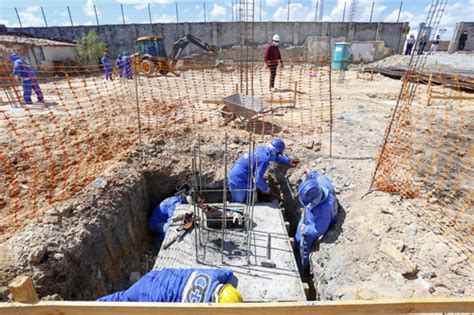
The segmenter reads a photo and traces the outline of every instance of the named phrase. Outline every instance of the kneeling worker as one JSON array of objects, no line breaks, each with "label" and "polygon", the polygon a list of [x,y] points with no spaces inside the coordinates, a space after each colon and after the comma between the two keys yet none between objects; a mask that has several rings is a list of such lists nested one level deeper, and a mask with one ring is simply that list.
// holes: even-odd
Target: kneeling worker
[{"label": "kneeling worker", "polygon": [[256,148],[253,158],[249,162],[249,155],[245,154],[238,159],[234,164],[229,174],[228,179],[232,202],[242,203],[246,204],[249,174],[249,165],[253,168],[256,179],[256,185],[258,190],[267,195],[270,195],[270,189],[265,181],[264,176],[271,161],[281,164],[296,166],[300,161],[283,155],[283,151],[285,150],[285,144],[283,140],[279,139],[275,139],[265,146],[260,146]]},{"label": "kneeling worker", "polygon": [[160,270],[154,270],[146,274],[137,282],[128,289],[124,291],[117,292],[99,299],[96,301],[111,302],[173,302],[196,303],[239,303],[243,302],[241,293],[232,285],[235,281],[232,271],[225,269],[177,269],[168,268]]},{"label": "kneeling worker", "polygon": [[[306,180],[301,183],[298,188],[299,201],[304,208],[305,214],[300,220],[295,237],[296,244],[300,249],[300,255],[303,255],[303,261],[304,267],[309,266],[309,255],[314,241],[327,232],[330,226],[336,222],[338,218],[338,206],[333,185],[327,177],[319,173],[310,171],[307,175]],[[303,223],[303,217],[305,218]]]},{"label": "kneeling worker", "polygon": [[173,221],[173,215],[177,204],[186,204],[186,201],[182,198],[177,196],[173,196],[165,199],[154,209],[152,214],[149,220],[149,227],[152,232],[156,235],[155,240],[155,245],[160,246],[164,239],[166,233],[169,227]]}]

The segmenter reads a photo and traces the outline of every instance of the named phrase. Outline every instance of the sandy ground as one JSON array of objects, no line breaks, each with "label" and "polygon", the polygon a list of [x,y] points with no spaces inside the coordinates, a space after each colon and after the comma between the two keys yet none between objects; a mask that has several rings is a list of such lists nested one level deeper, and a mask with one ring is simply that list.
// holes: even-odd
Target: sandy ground
[{"label": "sandy ground", "polygon": [[[228,126],[214,104],[203,104],[201,100],[232,94],[239,77],[234,73],[217,73],[213,70],[183,73],[180,78],[161,78],[143,79],[139,92],[143,105],[143,139],[151,159],[140,166],[144,170],[151,165],[189,167],[190,160],[160,157],[160,164],[152,159],[157,150],[170,153],[188,150],[190,135],[200,131],[205,143],[212,144],[214,139],[222,140],[224,130],[228,131],[230,139],[235,140],[231,147],[234,158],[247,147],[239,141],[248,137],[245,129],[254,131],[260,143],[278,135],[287,141],[288,153],[302,161],[298,168],[287,171],[293,184],[302,178],[304,169],[312,169],[325,172],[335,184],[341,208],[340,222],[323,240],[318,251],[314,253],[312,260],[315,285],[321,299],[330,300],[361,298],[444,296],[472,296],[474,292],[473,269],[472,260],[441,234],[435,232],[416,208],[410,207],[411,201],[383,192],[374,192],[362,197],[367,193],[383,134],[399,93],[401,81],[376,76],[374,81],[358,80],[355,72],[347,72],[344,85],[333,83],[334,116],[333,139],[333,156],[329,158],[329,121],[326,84],[327,76],[312,76],[312,67],[305,66],[284,69],[277,82],[278,92],[268,93],[265,69],[255,76],[255,86],[261,98],[292,99],[294,82],[298,82],[298,102],[296,108],[280,108],[277,115],[271,115],[250,126],[244,123],[232,122]],[[112,140],[113,146],[106,141],[90,140],[91,145],[102,144],[107,152],[115,152],[108,158],[93,161],[112,165],[112,161],[119,160],[137,138],[136,130],[121,127],[136,124],[131,115],[125,120],[122,113],[134,113],[133,98],[127,93],[119,92],[134,87],[128,82],[108,89],[105,99],[114,100],[93,108],[104,115],[102,121],[88,119],[89,110],[79,108],[64,113],[68,119],[85,114],[81,119],[84,132],[78,131],[78,142],[83,134],[108,126],[106,134],[115,133],[115,139],[123,137],[127,145]],[[39,274],[38,268],[26,267],[31,256],[30,250],[45,241],[45,236],[35,238],[34,234],[58,227],[53,237],[59,238],[62,230],[66,231],[80,220],[81,213],[76,211],[59,228],[57,222],[42,221],[37,232],[29,228],[27,239],[19,233],[14,237],[25,242],[11,260],[3,262],[2,270],[10,276],[23,268]],[[418,265],[419,272],[405,277],[399,265],[387,252],[386,248],[394,248],[412,263]],[[43,270],[48,266],[52,268],[61,263],[60,257],[53,265],[40,259],[34,263],[42,266],[41,277],[52,276]],[[82,104],[76,99],[101,100],[96,94],[77,94],[74,104]],[[85,175],[84,184],[105,169],[104,165]],[[208,175],[222,177],[222,169],[217,166]],[[72,249],[60,244],[51,254]],[[154,140],[165,140],[172,137],[169,145],[155,144]],[[79,246],[82,235],[69,236]],[[216,152],[210,152],[208,158],[216,160]],[[12,250],[12,240],[4,248]]]}]

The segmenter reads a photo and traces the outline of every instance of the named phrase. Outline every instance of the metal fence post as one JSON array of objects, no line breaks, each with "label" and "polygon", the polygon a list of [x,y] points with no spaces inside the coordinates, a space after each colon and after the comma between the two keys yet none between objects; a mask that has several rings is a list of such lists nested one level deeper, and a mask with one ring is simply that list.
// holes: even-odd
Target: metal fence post
[{"label": "metal fence post", "polygon": [[20,28],[23,28],[19,14],[17,8],[15,7],[16,14],[20,25]]},{"label": "metal fence post", "polygon": [[346,0],[344,3],[343,15],[342,22],[346,21],[345,20],[345,16],[346,6]]},{"label": "metal fence post", "polygon": [[403,0],[401,0],[398,14],[397,18],[397,22],[398,24],[399,20],[401,13],[403,2]]},{"label": "metal fence post", "polygon": [[176,23],[179,23],[178,7],[178,4],[179,3],[175,2],[176,17]]},{"label": "metal fence post", "polygon": [[151,7],[150,3],[148,3],[148,10],[150,23],[151,25],[152,21]]},{"label": "metal fence post", "polygon": [[46,27],[48,27],[48,26],[46,18],[43,7],[42,6],[40,7],[41,9],[44,21]]},{"label": "metal fence post", "polygon": [[259,15],[259,20],[261,23],[262,19],[262,7],[263,5],[262,0],[260,0]]},{"label": "metal fence post", "polygon": [[123,24],[125,24],[125,19],[124,15],[123,4],[120,4],[122,17],[123,21]]},{"label": "metal fence post", "polygon": [[374,2],[373,0],[372,5],[370,16],[370,22],[372,22],[373,15],[375,3],[375,0]]},{"label": "metal fence post", "polygon": [[206,3],[204,0],[203,4],[203,8],[204,18],[204,22],[206,22]]},{"label": "metal fence post", "polygon": [[287,22],[289,22],[290,14],[290,0],[288,0],[288,7],[287,18]]},{"label": "metal fence post", "polygon": [[69,6],[67,6],[67,8],[71,24],[72,28],[74,26],[70,10]]},{"label": "metal fence post", "polygon": [[98,27],[99,25],[99,21],[97,11],[95,3],[94,6],[93,5],[95,14],[97,25]]},{"label": "metal fence post", "polygon": [[315,22],[319,21],[318,20],[318,14],[319,0],[317,0],[315,6]]}]

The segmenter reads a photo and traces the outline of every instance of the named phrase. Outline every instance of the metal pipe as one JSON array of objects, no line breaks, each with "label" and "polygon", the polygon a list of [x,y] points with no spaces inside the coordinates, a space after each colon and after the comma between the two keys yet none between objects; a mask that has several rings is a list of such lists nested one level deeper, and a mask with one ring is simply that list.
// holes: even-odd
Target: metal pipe
[{"label": "metal pipe", "polygon": [[99,25],[99,21],[97,11],[95,3],[94,6],[93,5],[95,14],[97,25],[98,27]]},{"label": "metal pipe", "polygon": [[204,22],[206,22],[206,2],[203,2],[203,8],[204,18]]},{"label": "metal pipe", "polygon": [[397,22],[398,24],[399,20],[400,17],[403,4],[403,0],[401,0],[398,14],[397,18]]},{"label": "metal pipe", "polygon": [[176,23],[179,23],[178,7],[178,4],[179,3],[175,2],[176,19]]},{"label": "metal pipe", "polygon": [[15,10],[20,26],[20,28],[23,28],[19,14],[17,9],[15,6]]},{"label": "metal pipe", "polygon": [[123,4],[120,4],[122,17],[123,21],[123,24],[125,24],[125,19],[124,15]]},{"label": "metal pipe", "polygon": [[46,27],[48,27],[48,25],[44,11],[43,7],[41,5],[41,9],[44,21]]},{"label": "metal pipe", "polygon": [[374,2],[373,0],[372,5],[370,16],[370,22],[372,22],[373,12],[374,12],[375,0]]},{"label": "metal pipe", "polygon": [[267,233],[266,250],[266,259],[270,260],[271,258],[271,234],[269,233]]},{"label": "metal pipe", "polygon": [[288,0],[288,4],[287,17],[287,22],[289,22],[290,12],[290,0]]},{"label": "metal pipe", "polygon": [[316,1],[315,16],[315,22],[317,22],[318,18],[318,14],[319,0]]},{"label": "metal pipe", "polygon": [[344,3],[343,15],[342,22],[346,21],[345,20],[345,16],[346,6],[346,0]]},{"label": "metal pipe", "polygon": [[259,20],[261,23],[262,19],[262,4],[263,6],[262,0],[260,0],[259,15]]},{"label": "metal pipe", "polygon": [[73,23],[73,22],[69,6],[67,6],[67,8],[71,24],[72,28],[74,26]]},{"label": "metal pipe", "polygon": [[150,3],[148,3],[148,10],[149,16],[150,24],[152,24],[152,20],[151,7]]}]

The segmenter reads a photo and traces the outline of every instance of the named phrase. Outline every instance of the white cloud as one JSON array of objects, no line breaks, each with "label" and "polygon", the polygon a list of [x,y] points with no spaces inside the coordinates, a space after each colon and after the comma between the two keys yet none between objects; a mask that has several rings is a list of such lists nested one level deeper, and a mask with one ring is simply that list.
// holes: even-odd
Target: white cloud
[{"label": "white cloud", "polygon": [[[86,3],[85,7],[83,8],[83,12],[89,17],[95,17],[96,15],[95,16],[94,4],[92,0],[87,0]],[[102,17],[101,12],[96,6],[97,15],[98,17]]]},{"label": "white cloud", "polygon": [[[262,21],[265,21],[266,15],[267,17],[267,13],[263,8],[263,4],[261,9],[259,0],[258,3],[256,0],[254,10],[254,20],[259,22],[260,18],[260,13],[261,15]],[[239,5],[235,3],[232,9],[233,11],[234,20],[238,20],[239,16],[239,14],[242,14],[242,20],[245,20],[244,15],[245,17],[245,5],[242,5],[242,10],[239,10]],[[248,21],[251,21],[251,7],[249,6],[247,17],[248,17]],[[240,13],[238,12],[241,11]]]},{"label": "white cloud", "polygon": [[145,0],[147,1],[141,0],[117,0],[118,3],[128,5],[134,5],[134,7],[138,10],[142,10],[148,7],[148,2],[150,5],[155,4],[170,4],[175,2],[175,0]]},{"label": "white cloud", "polygon": [[164,14],[159,14],[161,15],[153,15],[153,19],[152,17],[153,23],[175,23],[176,21],[176,16]]},{"label": "white cloud", "polygon": [[[351,0],[338,0],[335,7],[331,11],[330,13],[325,15],[322,20],[325,21],[342,21],[343,15],[345,21],[350,21]],[[372,4],[375,0],[358,0],[355,14],[352,21],[369,21],[372,8]],[[386,6],[375,1],[374,11],[373,14],[372,21],[378,21],[382,20],[382,15],[386,9]],[[345,7],[345,15],[344,12],[344,5]]]},{"label": "white cloud", "polygon": [[[314,9],[311,11],[311,7],[307,7],[300,3],[290,3],[289,9],[290,13],[289,17],[290,21],[314,21]],[[276,10],[273,15],[273,20],[278,21],[287,21],[288,17],[288,4],[287,6],[279,7]]]},{"label": "white cloud", "polygon": [[18,27],[21,26],[17,23],[13,23],[8,20],[2,19],[0,19],[0,24],[6,25],[8,27]]},{"label": "white cloud", "polygon": [[211,16],[214,17],[222,17],[226,15],[227,11],[226,7],[217,4],[213,4],[213,8],[211,12]]},{"label": "white cloud", "polygon": [[275,5],[279,5],[277,4],[283,3],[283,0],[266,0],[266,5],[271,5],[269,6]]},{"label": "white cloud", "polygon": [[40,16],[41,16],[40,6],[36,5],[27,8],[19,12],[20,19],[23,26],[45,26],[44,21]]},{"label": "white cloud", "polygon": [[86,22],[82,24],[86,26],[93,25],[95,24],[91,21],[86,21]]}]

